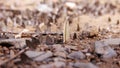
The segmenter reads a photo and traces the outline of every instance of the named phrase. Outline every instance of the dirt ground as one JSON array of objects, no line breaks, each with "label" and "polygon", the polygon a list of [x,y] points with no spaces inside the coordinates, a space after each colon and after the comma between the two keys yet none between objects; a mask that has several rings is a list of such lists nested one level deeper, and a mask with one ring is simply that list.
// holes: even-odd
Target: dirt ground
[{"label": "dirt ground", "polygon": [[120,1],[118,0],[23,0],[25,1],[19,0],[0,0],[0,68],[120,68]]}]

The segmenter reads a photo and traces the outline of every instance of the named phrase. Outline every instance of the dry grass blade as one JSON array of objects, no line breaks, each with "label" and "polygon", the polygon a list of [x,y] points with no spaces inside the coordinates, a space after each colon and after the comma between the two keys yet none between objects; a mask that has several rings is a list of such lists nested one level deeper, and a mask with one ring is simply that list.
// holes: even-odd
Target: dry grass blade
[{"label": "dry grass blade", "polygon": [[69,25],[68,19],[66,19],[65,23],[64,21],[63,33],[63,41],[64,43],[68,42],[70,38],[70,34]]}]

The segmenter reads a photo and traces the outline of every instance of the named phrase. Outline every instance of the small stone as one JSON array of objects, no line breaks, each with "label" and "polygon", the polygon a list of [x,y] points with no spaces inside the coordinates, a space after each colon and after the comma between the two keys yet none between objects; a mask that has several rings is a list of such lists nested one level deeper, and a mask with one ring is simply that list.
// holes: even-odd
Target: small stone
[{"label": "small stone", "polygon": [[109,49],[109,50],[105,55],[104,53],[103,58],[111,58],[117,56],[117,54],[113,49]]},{"label": "small stone", "polygon": [[7,47],[3,47],[3,50],[8,51],[9,49]]},{"label": "small stone", "polygon": [[54,64],[56,68],[65,68],[66,64],[63,62],[55,62]]},{"label": "small stone", "polygon": [[73,52],[67,56],[69,57],[67,58],[74,59],[84,59],[85,57],[85,55],[80,51],[75,51],[77,52]]},{"label": "small stone", "polygon": [[62,45],[58,44],[56,44],[51,47],[54,49],[56,50],[54,51],[64,51],[64,47],[63,49]]},{"label": "small stone", "polygon": [[73,68],[74,64],[75,63],[69,62],[68,66],[69,68]]},{"label": "small stone", "polygon": [[66,2],[65,5],[66,7],[72,10],[77,8],[77,5],[73,2]]},{"label": "small stone", "polygon": [[114,38],[116,39],[109,38],[111,39],[106,39],[102,40],[107,44],[110,45],[120,45],[120,38]]},{"label": "small stone", "polygon": [[47,5],[45,4],[40,4],[39,6],[38,4],[37,10],[44,13],[48,13],[53,11],[53,9]]},{"label": "small stone", "polygon": [[109,46],[103,42],[101,41],[96,41],[95,44],[95,51],[97,54],[101,54],[103,58],[110,58],[118,55],[117,54],[110,46]]},{"label": "small stone", "polygon": [[74,63],[73,67],[78,68],[99,68],[97,66],[91,63],[85,63],[78,62]]},{"label": "small stone", "polygon": [[53,62],[55,63],[47,64],[45,64],[38,67],[40,68],[65,68],[66,64],[63,62]]},{"label": "small stone", "polygon": [[53,68],[53,65],[51,64],[45,64],[38,67],[39,68]]},{"label": "small stone", "polygon": [[99,54],[104,54],[106,49],[109,48],[111,48],[104,43],[105,42],[100,41],[96,41],[95,44],[95,52]]},{"label": "small stone", "polygon": [[53,56],[53,53],[49,51],[33,59],[35,61],[42,61],[48,58]]},{"label": "small stone", "polygon": [[53,62],[53,59],[52,58],[48,58],[44,60],[41,62],[46,63]]},{"label": "small stone", "polygon": [[33,58],[39,56],[43,54],[45,54],[45,52],[32,51],[26,51],[25,53],[29,58]]},{"label": "small stone", "polygon": [[58,51],[54,53],[54,57],[55,56],[66,58],[67,57],[66,53],[62,52],[58,52]]},{"label": "small stone", "polygon": [[66,61],[64,58],[60,57],[53,58],[54,60],[54,62],[59,62],[59,61],[63,62],[67,62]]},{"label": "small stone", "polygon": [[91,54],[90,53],[86,53],[86,56],[91,56]]}]

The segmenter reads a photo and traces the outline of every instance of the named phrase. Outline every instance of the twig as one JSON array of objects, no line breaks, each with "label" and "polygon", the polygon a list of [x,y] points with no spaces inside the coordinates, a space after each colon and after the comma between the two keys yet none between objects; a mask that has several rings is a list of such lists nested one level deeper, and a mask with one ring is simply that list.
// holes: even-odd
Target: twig
[{"label": "twig", "polygon": [[[37,34],[45,35],[49,35],[47,34],[54,35],[62,35],[64,33],[60,32],[40,32]],[[16,32],[5,32],[3,31],[1,32],[0,33],[4,33],[13,34],[20,34]],[[31,34],[32,35],[36,33],[34,32],[28,32],[26,33],[22,33],[25,34]]]},{"label": "twig", "polygon": [[28,49],[28,47],[25,48],[21,50],[21,51],[11,58],[2,62],[0,62],[0,66],[5,64],[9,62],[15,58],[17,57]]},{"label": "twig", "polygon": [[9,11],[16,12],[20,14],[22,12],[20,10],[14,9],[4,8],[0,8],[0,11]]}]

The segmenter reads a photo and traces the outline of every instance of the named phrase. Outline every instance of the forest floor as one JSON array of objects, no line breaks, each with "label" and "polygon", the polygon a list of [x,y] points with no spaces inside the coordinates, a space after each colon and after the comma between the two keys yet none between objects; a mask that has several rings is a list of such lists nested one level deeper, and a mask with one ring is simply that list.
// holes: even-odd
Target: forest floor
[{"label": "forest floor", "polygon": [[[25,1],[17,0],[0,0],[0,68],[120,68],[120,1],[118,0],[23,0]],[[69,22],[68,26],[64,23]],[[69,39],[67,39],[63,38],[65,37]],[[66,30],[65,32],[63,31]]]}]

